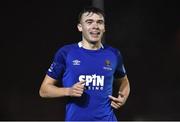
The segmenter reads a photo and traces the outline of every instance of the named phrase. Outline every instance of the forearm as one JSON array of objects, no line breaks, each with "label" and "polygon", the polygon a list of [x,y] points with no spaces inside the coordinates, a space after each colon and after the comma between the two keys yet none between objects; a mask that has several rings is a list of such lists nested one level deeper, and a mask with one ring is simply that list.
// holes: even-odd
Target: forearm
[{"label": "forearm", "polygon": [[117,79],[117,83],[119,88],[118,95],[118,97],[114,97],[110,95],[109,97],[112,101],[111,100],[111,105],[113,108],[118,109],[125,104],[130,92],[130,87],[129,82],[127,76],[125,76],[122,78]]},{"label": "forearm", "polygon": [[130,86],[129,81],[127,77],[127,76],[124,77],[120,79],[119,93],[122,93],[124,95],[125,99],[127,99],[130,93]]},{"label": "forearm", "polygon": [[53,98],[62,97],[69,96],[69,88],[58,87],[54,85],[45,85],[47,86],[42,86],[41,90],[39,92],[41,97],[49,98]]}]

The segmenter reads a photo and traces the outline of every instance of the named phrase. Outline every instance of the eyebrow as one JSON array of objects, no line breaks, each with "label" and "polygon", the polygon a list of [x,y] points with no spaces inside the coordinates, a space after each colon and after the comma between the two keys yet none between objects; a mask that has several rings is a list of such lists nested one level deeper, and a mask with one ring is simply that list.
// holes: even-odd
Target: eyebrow
[{"label": "eyebrow", "polygon": [[[85,22],[90,21],[95,21],[92,19],[89,19],[85,20]],[[96,20],[99,21],[104,22],[104,20],[102,19],[98,19],[100,20]]]},{"label": "eyebrow", "polygon": [[89,21],[93,21],[93,19],[89,19],[85,20],[85,22]]}]

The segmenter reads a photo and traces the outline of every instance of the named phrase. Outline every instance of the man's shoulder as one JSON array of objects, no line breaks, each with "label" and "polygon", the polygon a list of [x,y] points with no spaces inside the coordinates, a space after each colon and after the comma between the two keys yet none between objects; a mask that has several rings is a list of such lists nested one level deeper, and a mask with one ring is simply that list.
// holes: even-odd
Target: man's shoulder
[{"label": "man's shoulder", "polygon": [[114,53],[115,53],[115,54],[120,52],[119,49],[116,48],[110,45],[106,44],[102,45],[104,46],[104,49],[108,50]]}]

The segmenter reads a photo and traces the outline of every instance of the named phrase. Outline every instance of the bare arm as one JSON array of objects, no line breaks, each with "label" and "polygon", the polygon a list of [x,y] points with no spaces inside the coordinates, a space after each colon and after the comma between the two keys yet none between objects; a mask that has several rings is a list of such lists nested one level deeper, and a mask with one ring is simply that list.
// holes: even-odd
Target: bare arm
[{"label": "bare arm", "polygon": [[117,82],[121,83],[120,84],[119,89],[119,93],[117,94],[119,94],[117,98],[112,96],[109,96],[111,100],[112,100],[111,105],[113,108],[118,109],[123,105],[124,105],[128,97],[130,92],[130,88],[129,81],[127,77],[127,76],[122,77],[124,78],[117,79]]},{"label": "bare arm", "polygon": [[75,84],[71,87],[67,88],[62,87],[58,87],[55,85],[57,82],[58,81],[52,78],[47,75],[46,75],[42,83],[40,88],[39,93],[41,97],[50,98],[63,97],[68,96],[75,97],[79,97],[83,94],[84,88],[84,81],[81,81]]},{"label": "bare arm", "polygon": [[124,76],[123,78],[117,80],[119,81],[121,85],[119,87],[119,95],[124,96],[125,97],[125,101],[126,101],[129,95],[130,91],[130,86],[129,81],[127,77],[128,76]]}]

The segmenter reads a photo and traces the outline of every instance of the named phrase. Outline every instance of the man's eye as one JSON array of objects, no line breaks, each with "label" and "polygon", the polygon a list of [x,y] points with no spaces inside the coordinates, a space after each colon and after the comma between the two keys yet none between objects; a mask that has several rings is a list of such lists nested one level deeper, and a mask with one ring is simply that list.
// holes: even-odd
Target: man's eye
[{"label": "man's eye", "polygon": [[91,24],[93,22],[91,21],[87,21],[87,24]]},{"label": "man's eye", "polygon": [[98,21],[99,24],[104,24],[104,21]]}]

